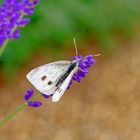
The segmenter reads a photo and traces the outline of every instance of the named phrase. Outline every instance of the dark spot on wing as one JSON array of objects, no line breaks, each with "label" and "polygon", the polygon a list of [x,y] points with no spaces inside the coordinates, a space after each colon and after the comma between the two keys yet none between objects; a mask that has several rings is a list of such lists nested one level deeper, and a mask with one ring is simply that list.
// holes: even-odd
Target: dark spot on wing
[{"label": "dark spot on wing", "polygon": [[48,85],[51,85],[52,83],[52,81],[50,81],[49,80]]},{"label": "dark spot on wing", "polygon": [[48,77],[45,75],[40,79],[43,81]]}]

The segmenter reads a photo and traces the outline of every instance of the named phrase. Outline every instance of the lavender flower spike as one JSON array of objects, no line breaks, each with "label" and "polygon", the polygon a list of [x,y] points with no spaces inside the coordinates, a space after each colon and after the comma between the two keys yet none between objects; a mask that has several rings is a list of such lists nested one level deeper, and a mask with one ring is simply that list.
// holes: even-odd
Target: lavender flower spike
[{"label": "lavender flower spike", "polygon": [[77,58],[79,62],[78,68],[79,66],[79,71],[73,75],[73,76],[69,85],[67,89],[69,89],[72,84],[73,79],[74,80],[78,82],[82,81],[81,80],[81,78],[85,77],[87,73],[89,73],[88,67],[89,68],[96,62],[95,59],[93,59],[92,55],[88,54],[90,55],[86,55],[83,59],[81,55],[74,57],[72,61],[76,60]]},{"label": "lavender flower spike", "polygon": [[43,94],[41,95],[45,98],[49,98],[51,96],[49,95]]},{"label": "lavender flower spike", "polygon": [[27,90],[24,96],[24,99],[27,101],[28,105],[29,106],[34,107],[38,107],[42,105],[43,104],[39,101],[32,101],[30,100],[34,93],[34,90],[30,88],[30,89]]},{"label": "lavender flower spike", "polygon": [[28,106],[34,107],[38,107],[42,105],[43,104],[39,101],[34,101],[32,102],[31,100],[29,103],[28,101]]},{"label": "lavender flower spike", "polygon": [[30,22],[30,18],[22,18],[25,16],[29,16],[33,14],[34,12],[34,8],[37,3],[38,5],[39,0],[4,0],[4,1],[1,7],[0,8],[0,47],[4,44],[6,40],[11,39],[16,39],[20,37],[20,33],[19,28],[22,27],[23,27]]},{"label": "lavender flower spike", "polygon": [[24,97],[25,100],[27,101],[33,96],[34,92],[34,90],[32,89],[28,89],[25,94]]}]

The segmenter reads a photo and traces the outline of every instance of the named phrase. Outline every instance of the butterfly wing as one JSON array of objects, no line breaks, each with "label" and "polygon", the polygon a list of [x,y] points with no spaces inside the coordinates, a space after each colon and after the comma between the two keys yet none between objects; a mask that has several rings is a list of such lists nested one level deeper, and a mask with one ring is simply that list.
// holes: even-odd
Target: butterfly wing
[{"label": "butterfly wing", "polygon": [[31,83],[34,87],[42,93],[47,95],[51,95],[56,89],[57,87],[55,85],[58,80],[61,76],[62,75],[66,72],[69,67],[71,62],[67,61],[59,61],[55,62],[43,65],[36,68],[31,71],[27,74],[27,78]]},{"label": "butterfly wing", "polygon": [[70,82],[75,72],[77,71],[78,67],[75,67],[74,69],[65,80],[60,86],[60,87],[57,88],[52,97],[52,101],[54,102],[58,102],[63,95],[69,85]]}]

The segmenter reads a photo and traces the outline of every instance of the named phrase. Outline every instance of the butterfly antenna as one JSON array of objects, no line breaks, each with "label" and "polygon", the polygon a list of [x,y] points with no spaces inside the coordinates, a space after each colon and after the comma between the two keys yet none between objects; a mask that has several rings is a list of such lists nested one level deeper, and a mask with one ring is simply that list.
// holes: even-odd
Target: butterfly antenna
[{"label": "butterfly antenna", "polygon": [[78,52],[76,42],[75,37],[74,39],[74,44],[76,53],[77,59],[78,57]]}]

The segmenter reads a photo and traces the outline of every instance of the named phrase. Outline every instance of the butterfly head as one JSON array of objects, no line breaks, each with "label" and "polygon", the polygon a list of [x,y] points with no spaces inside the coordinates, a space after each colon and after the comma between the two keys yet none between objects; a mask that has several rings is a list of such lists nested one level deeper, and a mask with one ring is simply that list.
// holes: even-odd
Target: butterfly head
[{"label": "butterfly head", "polygon": [[74,67],[78,67],[79,63],[79,61],[80,60],[76,59],[72,61],[72,63]]}]

